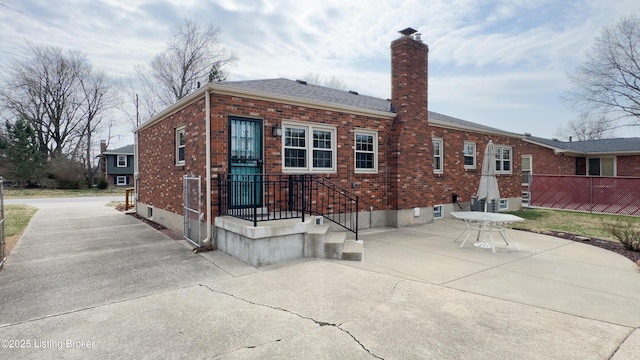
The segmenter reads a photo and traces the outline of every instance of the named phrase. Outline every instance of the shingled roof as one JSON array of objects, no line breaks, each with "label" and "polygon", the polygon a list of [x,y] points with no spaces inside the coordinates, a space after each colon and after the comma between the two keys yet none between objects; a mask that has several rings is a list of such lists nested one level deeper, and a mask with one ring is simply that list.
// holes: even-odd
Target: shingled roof
[{"label": "shingled roof", "polygon": [[357,107],[365,109],[388,112],[391,112],[391,101],[365,95],[361,95],[355,92],[345,91],[311,84],[298,80],[297,81],[281,78],[276,79],[254,80],[221,82],[225,85],[274,94],[300,98],[307,100],[324,102]]},{"label": "shingled roof", "polygon": [[[238,81],[226,81],[221,84],[238,88],[303,99],[313,101],[336,104],[392,113],[394,112],[391,101],[387,99],[383,99],[371,96],[359,94],[357,92],[340,90],[311,84],[298,80],[292,80],[281,78],[273,79]],[[429,111],[428,116],[431,122],[436,125],[482,132],[487,133],[494,133],[510,136],[522,137],[521,134],[512,133],[499,129],[490,127],[431,111]]]},{"label": "shingled roof", "polygon": [[548,139],[531,136],[527,136],[524,140],[553,149],[558,153],[579,154],[587,155],[606,154],[640,153],[640,138],[636,137],[632,138],[621,138],[579,141],[575,141],[567,142],[554,139]]},{"label": "shingled roof", "polygon": [[453,117],[430,111],[429,112],[429,122],[434,125],[439,125],[443,126],[476,131],[486,133],[494,134],[498,134],[508,136],[521,138],[524,135],[520,134],[514,133],[472,122]]},{"label": "shingled roof", "polygon": [[134,146],[135,145],[131,144],[123,147],[111,150],[107,150],[103,152],[103,154],[114,155],[133,155],[134,153]]}]

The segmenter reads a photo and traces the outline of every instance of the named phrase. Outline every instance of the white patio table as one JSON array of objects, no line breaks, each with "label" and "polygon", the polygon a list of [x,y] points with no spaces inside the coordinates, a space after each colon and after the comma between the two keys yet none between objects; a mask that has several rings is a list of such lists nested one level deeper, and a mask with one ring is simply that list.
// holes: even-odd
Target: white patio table
[{"label": "white patio table", "polygon": [[[460,220],[464,221],[466,226],[465,230],[454,242],[466,233],[466,237],[459,248],[463,247],[473,231],[478,231],[475,246],[482,248],[490,248],[495,254],[495,245],[493,239],[492,233],[495,229],[499,233],[507,245],[512,245],[517,252],[518,250],[514,243],[506,234],[504,224],[523,221],[523,218],[510,214],[495,213],[474,211],[462,211],[460,212],[452,212],[451,215]],[[483,241],[479,242],[481,233],[483,236]],[[488,243],[487,241],[487,233],[488,235]]]}]

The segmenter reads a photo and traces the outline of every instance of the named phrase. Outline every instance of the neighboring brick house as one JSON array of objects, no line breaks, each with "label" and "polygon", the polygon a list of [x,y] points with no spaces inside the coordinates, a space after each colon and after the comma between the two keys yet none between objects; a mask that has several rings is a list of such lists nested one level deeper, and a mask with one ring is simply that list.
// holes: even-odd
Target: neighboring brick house
[{"label": "neighboring brick house", "polygon": [[[204,180],[207,220],[211,225],[219,209],[216,181],[227,174],[242,172],[277,174],[312,174],[330,179],[334,183],[359,195],[360,228],[386,226],[400,227],[428,223],[462,207],[467,207],[478,186],[483,152],[488,141],[492,140],[500,154],[497,160],[497,176],[502,198],[499,208],[513,210],[521,207],[522,173],[533,169],[551,173],[568,172],[575,168],[575,160],[556,155],[553,148],[524,136],[428,111],[428,46],[409,34],[391,42],[391,99],[382,99],[286,79],[276,79],[209,83],[152,118],[136,129],[138,165],[137,194],[137,212],[179,232],[183,229],[183,175],[201,176]],[[454,193],[461,203],[454,203]]]},{"label": "neighboring brick house", "polygon": [[[555,139],[551,140],[532,136],[527,134],[523,140],[526,142],[537,145],[531,148],[539,152],[541,147],[547,149],[547,153],[552,152],[554,156],[536,156],[537,160],[535,167],[537,174],[563,175],[611,176],[622,177],[640,177],[640,138],[622,138],[565,142]],[[538,170],[539,165],[543,170]]]},{"label": "neighboring brick house", "polygon": [[134,170],[134,146],[133,144],[112,150],[106,150],[106,141],[101,141],[100,170],[100,176],[105,178],[110,187],[119,186],[133,186]]}]

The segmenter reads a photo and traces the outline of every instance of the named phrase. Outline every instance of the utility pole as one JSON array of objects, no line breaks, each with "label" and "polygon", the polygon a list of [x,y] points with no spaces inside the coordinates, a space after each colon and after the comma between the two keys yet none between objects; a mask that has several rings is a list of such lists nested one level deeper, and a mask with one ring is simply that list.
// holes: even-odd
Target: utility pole
[{"label": "utility pole", "polygon": [[139,105],[139,98],[137,92],[135,95],[135,99],[136,117],[136,126],[137,128],[140,124],[139,123],[139,109],[138,111]]}]

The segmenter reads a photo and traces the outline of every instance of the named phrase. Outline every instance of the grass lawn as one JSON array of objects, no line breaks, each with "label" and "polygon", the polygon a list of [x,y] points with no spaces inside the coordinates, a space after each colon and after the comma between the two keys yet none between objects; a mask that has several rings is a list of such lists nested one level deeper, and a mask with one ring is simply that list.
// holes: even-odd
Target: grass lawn
[{"label": "grass lawn", "polygon": [[101,190],[96,188],[86,189],[73,189],[69,190],[57,189],[25,189],[6,187],[4,189],[4,195],[6,199],[17,198],[30,198],[53,197],[73,197],[96,196],[117,196],[122,195],[124,199],[126,189],[124,187],[112,188]]},{"label": "grass lawn", "polygon": [[27,205],[5,205],[5,236],[7,253],[9,253],[16,243],[31,219],[38,209]]},{"label": "grass lawn", "polygon": [[630,221],[640,227],[640,217],[589,213],[557,210],[539,209],[525,209],[518,211],[508,212],[527,220],[523,222],[511,224],[511,227],[519,229],[533,230],[542,232],[549,231],[560,231],[588,237],[618,241],[611,234],[604,230],[602,221],[614,222],[618,219],[624,221]]}]

